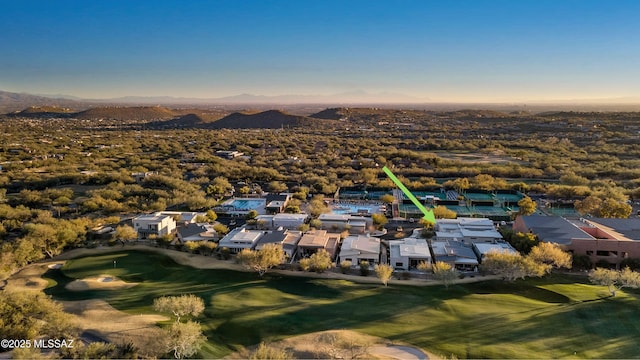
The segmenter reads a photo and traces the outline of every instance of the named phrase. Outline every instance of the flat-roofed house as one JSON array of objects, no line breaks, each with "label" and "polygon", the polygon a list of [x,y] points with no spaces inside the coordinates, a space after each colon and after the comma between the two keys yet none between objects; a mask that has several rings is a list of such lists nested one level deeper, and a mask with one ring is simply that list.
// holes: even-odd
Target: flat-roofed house
[{"label": "flat-roofed house", "polygon": [[254,249],[257,250],[261,250],[265,245],[269,244],[273,244],[282,245],[283,242],[287,235],[284,230],[278,230],[274,231],[265,232],[259,239],[256,243]]},{"label": "flat-roofed house", "polygon": [[273,214],[277,214],[283,212],[286,207],[291,199],[291,195],[287,193],[283,193],[279,194],[268,194],[265,199],[265,209],[267,213]]},{"label": "flat-roofed house", "polygon": [[255,246],[255,250],[260,250],[267,244],[277,244],[282,246],[284,252],[287,258],[292,258],[294,254],[297,247],[298,243],[302,236],[302,232],[295,230],[276,230],[264,234],[258,241]]},{"label": "flat-roofed house", "polygon": [[320,230],[314,229],[303,234],[302,237],[298,243],[298,250],[300,257],[306,257],[315,253],[321,249],[325,249],[334,260],[340,239],[340,233],[329,233],[325,230]]},{"label": "flat-roofed house", "polygon": [[491,242],[503,240],[502,236],[496,229],[492,220],[487,218],[459,218],[455,219],[438,219],[435,224],[436,240],[441,241],[459,241],[464,243],[487,242]]},{"label": "flat-roofed house", "polygon": [[265,227],[268,229],[276,229],[280,228],[287,229],[296,229],[303,224],[308,220],[309,216],[308,214],[299,214],[280,213],[273,215],[260,215],[255,219],[259,222],[263,222]]},{"label": "flat-roofed house", "polygon": [[211,241],[215,240],[216,233],[212,225],[208,224],[187,223],[186,225],[178,226],[177,229],[177,235],[179,240],[183,243],[189,241]]},{"label": "flat-roofed house", "polygon": [[473,243],[472,248],[481,263],[489,253],[496,252],[506,252],[512,254],[519,254],[517,250],[516,250],[508,243],[504,241],[499,242],[491,243]]},{"label": "flat-roofed house", "polygon": [[227,159],[233,159],[244,155],[244,153],[242,152],[231,150],[219,150],[215,152],[217,156]]},{"label": "flat-roofed house", "polygon": [[174,219],[179,219],[178,222],[183,223],[195,223],[196,221],[196,217],[199,216],[204,216],[207,214],[203,212],[191,212],[169,211],[162,211],[158,214],[164,215],[168,215],[174,217]]},{"label": "flat-roofed house", "polygon": [[317,218],[322,224],[322,229],[328,229],[343,230],[348,228],[351,234],[360,234],[366,232],[367,228],[372,225],[372,220],[361,216],[357,216],[341,214],[322,214]]},{"label": "flat-roofed house", "polygon": [[457,270],[464,271],[477,271],[479,263],[477,256],[470,246],[465,246],[465,244],[459,241],[440,241],[436,240],[431,243],[435,263],[436,262],[440,261],[448,263]]},{"label": "flat-roofed house", "polygon": [[248,230],[244,227],[237,228],[228,233],[228,234],[219,241],[218,247],[222,248],[225,247],[230,249],[231,253],[237,253],[244,249],[253,249],[259,240],[265,233],[264,231]]},{"label": "flat-roofed house", "polygon": [[176,223],[173,217],[168,215],[163,215],[160,213],[155,213],[151,214],[147,214],[138,216],[132,220],[134,229],[137,231],[139,238],[145,239],[152,235],[157,236],[162,236],[173,233],[176,228]]},{"label": "flat-roofed house", "polygon": [[303,231],[291,230],[287,230],[287,237],[283,240],[282,245],[283,243],[283,249],[288,258],[293,259],[295,255],[298,248],[299,241],[300,241],[303,235]]},{"label": "flat-roofed house", "polygon": [[380,239],[378,238],[360,235],[352,235],[345,238],[343,241],[338,261],[340,262],[345,261],[350,261],[353,266],[357,266],[361,261],[367,261],[372,266],[380,262]]},{"label": "flat-roofed house", "polygon": [[389,240],[390,260],[390,265],[396,269],[406,270],[415,269],[421,261],[422,262],[431,263],[432,256],[427,242],[425,239],[415,238],[412,237],[399,240]]}]

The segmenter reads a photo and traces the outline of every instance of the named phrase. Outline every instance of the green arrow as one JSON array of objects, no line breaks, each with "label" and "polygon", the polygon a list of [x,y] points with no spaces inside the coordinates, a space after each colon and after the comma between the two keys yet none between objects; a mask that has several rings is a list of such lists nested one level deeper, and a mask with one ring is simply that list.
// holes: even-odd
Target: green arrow
[{"label": "green arrow", "polygon": [[435,225],[435,218],[433,210],[427,210],[418,200],[400,181],[385,165],[382,169],[386,174],[398,187],[412,202],[424,215],[423,219]]}]

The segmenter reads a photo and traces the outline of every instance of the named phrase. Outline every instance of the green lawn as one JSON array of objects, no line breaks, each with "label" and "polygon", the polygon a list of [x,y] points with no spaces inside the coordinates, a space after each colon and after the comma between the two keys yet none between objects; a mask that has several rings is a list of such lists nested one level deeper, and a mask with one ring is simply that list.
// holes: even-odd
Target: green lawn
[{"label": "green lawn", "polygon": [[[52,286],[45,291],[58,299],[69,300],[102,298],[118,309],[129,312],[152,312],[150,305],[156,296],[192,293],[202,297],[208,309],[200,319],[209,342],[200,355],[206,357],[221,357],[241,347],[300,334],[331,329],[349,329],[412,344],[442,355],[454,354],[460,358],[632,358],[640,356],[640,301],[636,292],[619,292],[616,298],[607,297],[606,288],[587,284],[584,278],[558,275],[512,283],[489,281],[446,288],[439,286],[421,287],[360,284],[348,281],[290,277],[268,274],[262,280],[256,274],[221,270],[201,270],[179,265],[166,256],[146,252],[127,251],[105,255],[94,256],[68,261],[62,270],[51,270],[46,274]],[[141,284],[127,290],[74,292],[65,291],[64,285],[71,280],[106,273]]]}]

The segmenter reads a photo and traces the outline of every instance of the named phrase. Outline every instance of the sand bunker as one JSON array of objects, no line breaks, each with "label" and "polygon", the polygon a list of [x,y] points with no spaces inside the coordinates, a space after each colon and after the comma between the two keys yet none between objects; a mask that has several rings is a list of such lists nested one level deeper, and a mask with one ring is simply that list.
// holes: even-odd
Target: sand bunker
[{"label": "sand bunker", "polygon": [[121,280],[116,277],[109,275],[98,275],[100,276],[86,278],[73,281],[66,285],[66,289],[73,291],[100,290],[117,290],[130,288],[138,284],[125,282]]}]

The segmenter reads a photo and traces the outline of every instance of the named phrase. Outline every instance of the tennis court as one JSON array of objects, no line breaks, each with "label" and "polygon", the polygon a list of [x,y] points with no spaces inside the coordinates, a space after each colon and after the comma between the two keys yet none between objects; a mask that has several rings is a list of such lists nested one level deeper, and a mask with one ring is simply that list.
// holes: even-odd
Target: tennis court
[{"label": "tennis court", "polygon": [[470,192],[466,192],[464,195],[465,198],[469,200],[482,201],[492,201],[495,199],[495,195],[488,193]]},{"label": "tennis court", "polygon": [[497,193],[499,194],[496,194],[496,198],[501,202],[514,203],[516,203],[521,200],[524,196],[520,194],[501,193]]}]

